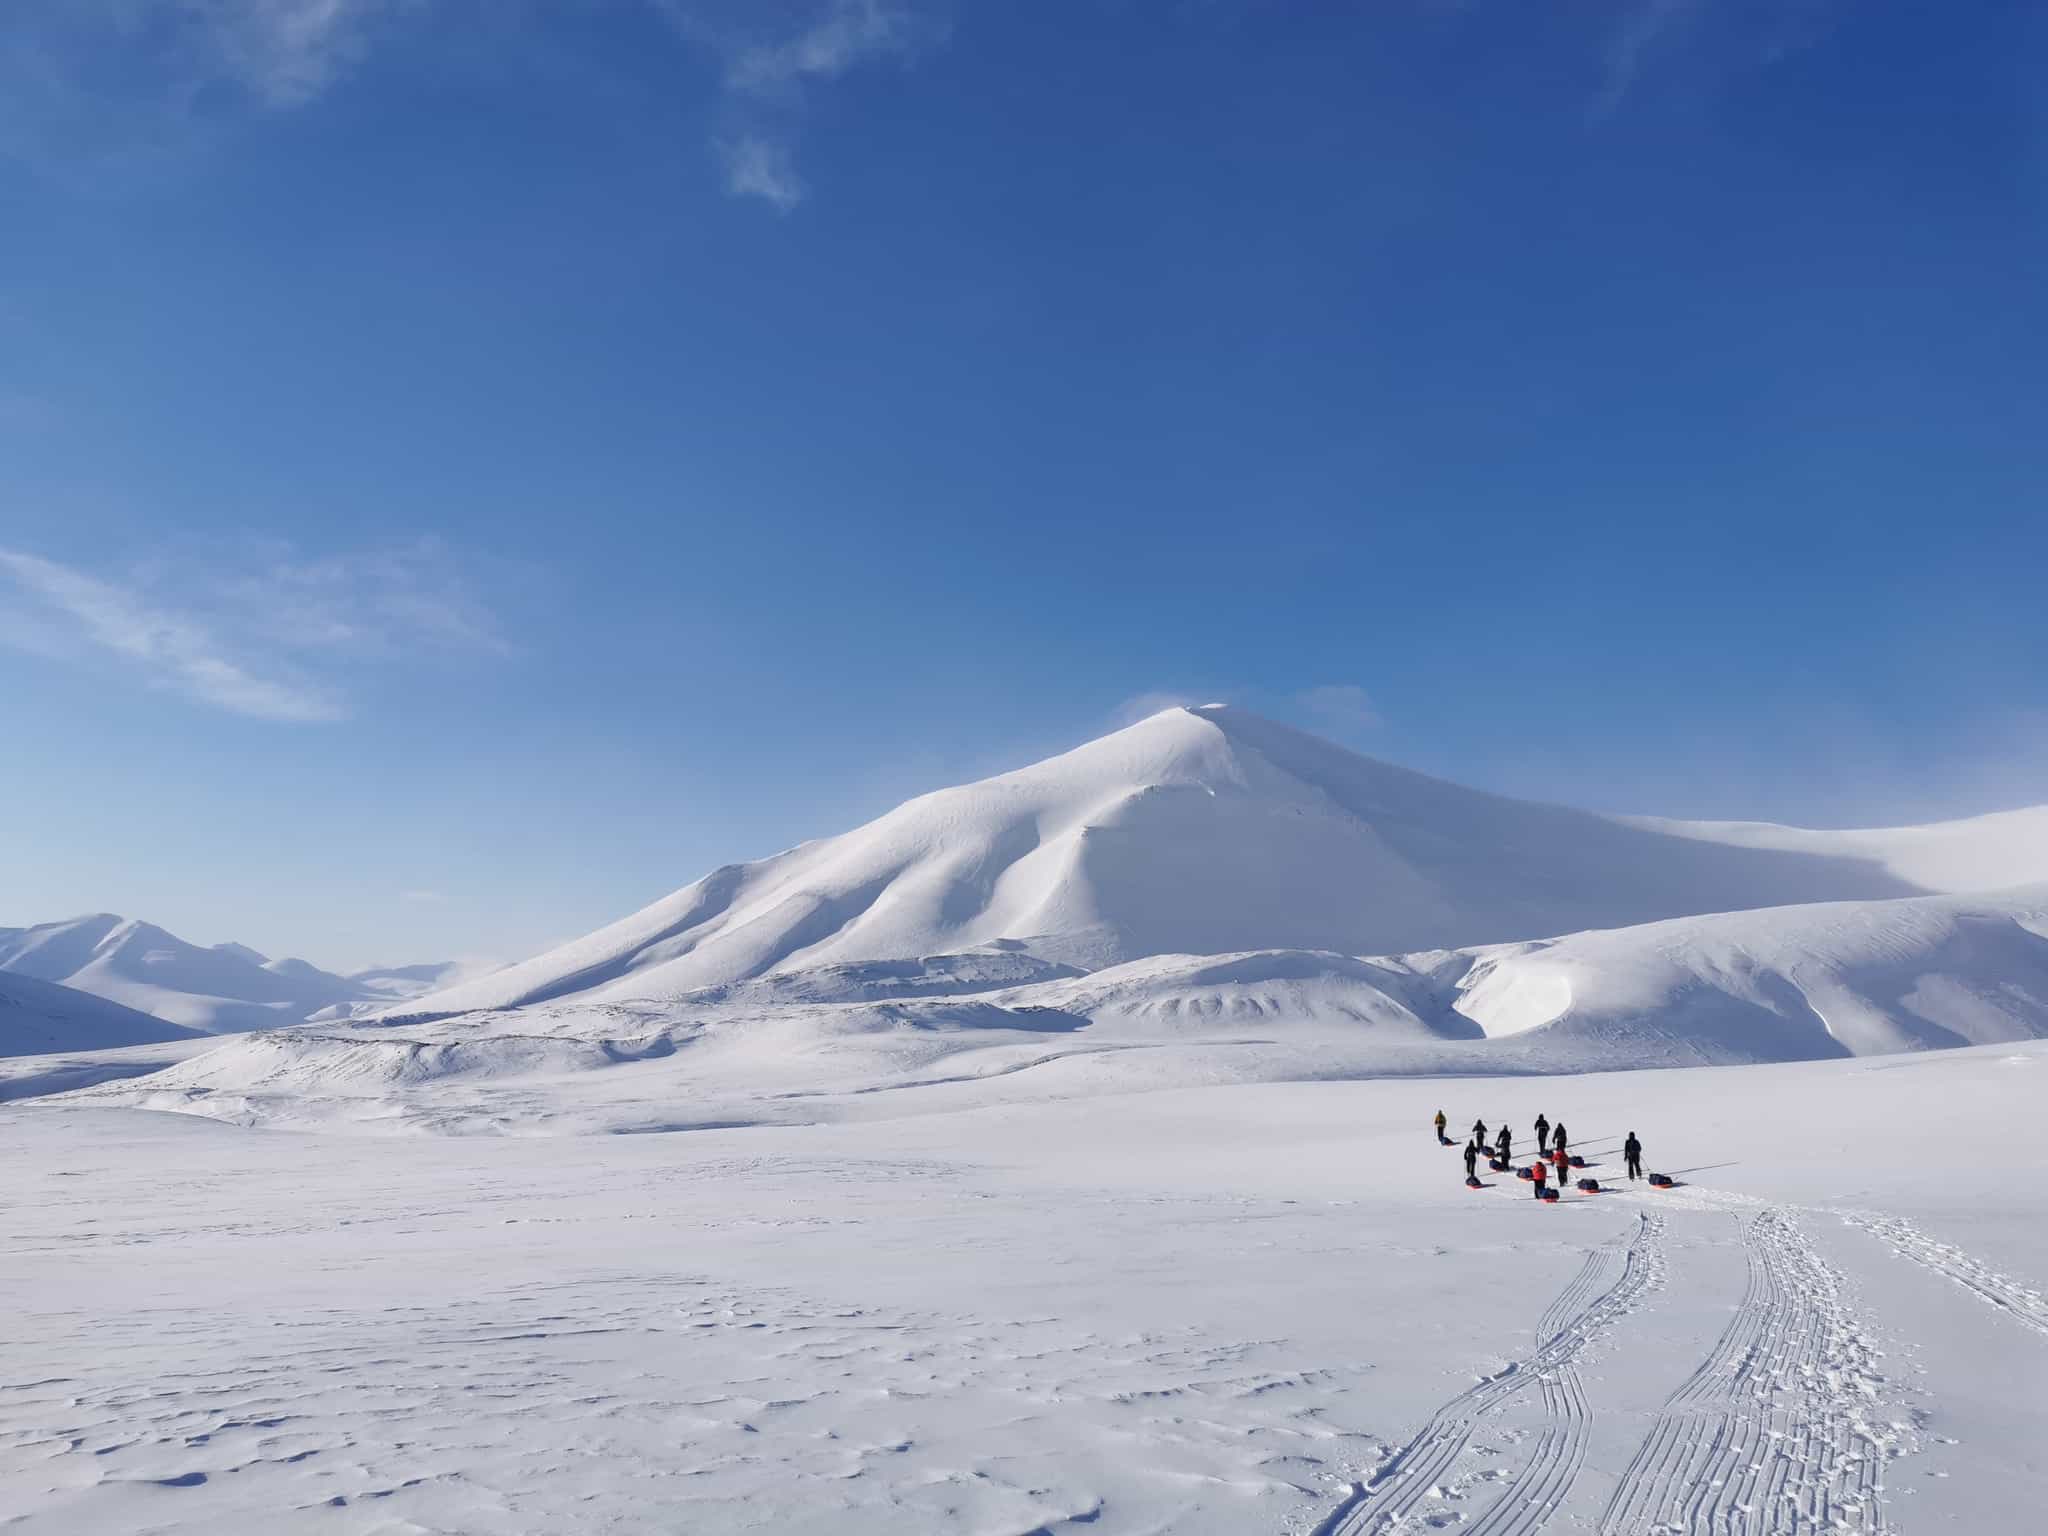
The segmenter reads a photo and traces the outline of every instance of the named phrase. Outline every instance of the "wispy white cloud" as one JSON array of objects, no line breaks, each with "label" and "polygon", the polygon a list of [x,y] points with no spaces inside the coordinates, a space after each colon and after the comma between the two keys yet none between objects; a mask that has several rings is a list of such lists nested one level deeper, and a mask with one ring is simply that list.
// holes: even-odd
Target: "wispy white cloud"
[{"label": "wispy white cloud", "polygon": [[1592,109],[1597,117],[1613,112],[1636,84],[1647,56],[1686,20],[1697,4],[1697,0],[1630,0],[1607,42],[1603,83]]},{"label": "wispy white cloud", "polygon": [[198,555],[185,551],[154,559],[116,577],[93,574],[26,551],[0,549],[0,644],[47,660],[121,667],[148,684],[236,714],[284,722],[321,722],[346,718],[346,675],[361,664],[459,652],[503,653],[508,648],[493,617],[460,580],[445,549],[435,541],[419,541],[356,554],[300,559],[286,546],[267,543]]},{"label": "wispy white cloud", "polygon": [[795,170],[790,146],[748,132],[735,139],[718,141],[717,149],[725,169],[727,190],[735,196],[758,198],[786,213],[801,203],[808,189]]},{"label": "wispy white cloud", "polygon": [[437,538],[424,537],[361,551],[307,558],[283,541],[257,541],[233,551],[185,551],[156,559],[146,568],[155,582],[201,593],[241,631],[290,649],[385,660],[420,649],[505,654],[510,648],[495,617],[461,578],[455,553]]},{"label": "wispy white cloud", "polygon": [[0,568],[23,598],[43,605],[48,623],[38,630],[31,614],[23,628],[37,633],[33,649],[46,657],[67,654],[65,627],[77,647],[109,655],[135,667],[147,680],[231,712],[279,721],[316,721],[340,718],[337,702],[323,690],[286,677],[262,675],[228,654],[218,636],[193,617],[157,607],[130,589],[23,552],[0,549]]},{"label": "wispy white cloud", "polygon": [[[233,105],[263,113],[304,107],[337,86],[405,21],[469,7],[496,22],[506,13],[487,0],[0,0],[0,154],[51,165],[144,159],[231,115]],[[795,149],[808,89],[887,57],[907,58],[946,35],[933,9],[947,0],[616,0],[660,14],[684,46],[713,55],[719,64],[717,114],[723,125],[713,136],[728,193],[787,211],[803,200],[807,187],[795,169]],[[537,24],[547,8],[533,7],[529,16],[513,10],[514,24]],[[461,35],[458,28],[418,35]]]},{"label": "wispy white cloud", "polygon": [[145,0],[130,0],[126,8],[185,17],[209,45],[192,51],[197,60],[213,60],[221,71],[273,106],[293,106],[309,100],[327,88],[366,48],[368,30],[381,16],[397,8],[402,0],[169,0],[150,4]]},{"label": "wispy white cloud", "polygon": [[1595,120],[1612,115],[1654,78],[1660,88],[1697,92],[1774,67],[1825,38],[1839,20],[1849,0],[1759,0],[1743,5],[1714,5],[1705,0],[1609,0],[1602,39],[1601,82],[1587,110]]},{"label": "wispy white cloud", "polygon": [[[327,90],[367,51],[380,21],[432,0],[17,0],[0,8],[0,121],[16,154],[97,145],[130,134],[162,133],[197,112],[202,101],[217,109],[221,95],[237,93],[259,108],[299,107]],[[32,143],[47,134],[60,142]]]},{"label": "wispy white cloud", "polygon": [[794,34],[778,40],[741,47],[728,62],[727,80],[734,88],[747,91],[782,90],[807,78],[831,79],[872,58],[915,49],[930,31],[913,6],[888,0],[832,0],[819,11],[801,20]]},{"label": "wispy white cloud", "polygon": [[1326,729],[1344,734],[1351,734],[1375,728],[1381,724],[1381,719],[1365,689],[1355,684],[1328,684],[1309,688],[1299,693],[1295,700]]},{"label": "wispy white cloud", "polygon": [[732,196],[757,198],[786,213],[800,203],[809,189],[795,167],[795,140],[808,86],[836,79],[857,68],[889,57],[908,58],[944,39],[947,27],[924,0],[786,0],[779,4],[749,4],[737,15],[716,0],[662,0],[664,9],[684,36],[717,52],[724,62],[725,114],[736,126],[716,143]]}]

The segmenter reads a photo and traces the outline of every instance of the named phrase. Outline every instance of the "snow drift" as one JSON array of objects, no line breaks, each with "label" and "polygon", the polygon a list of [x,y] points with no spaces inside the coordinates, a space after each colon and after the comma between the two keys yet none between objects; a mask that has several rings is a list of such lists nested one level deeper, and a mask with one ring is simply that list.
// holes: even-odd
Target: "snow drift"
[{"label": "snow drift", "polygon": [[1029,768],[915,799],[862,828],[753,863],[726,866],[623,920],[525,963],[389,1010],[391,1016],[422,1017],[571,997],[652,998],[825,965],[912,958],[1005,942],[1049,963],[1094,969],[1160,953],[1220,954],[1281,947],[1364,955],[1534,939],[1565,932],[1798,902],[1892,898],[2048,877],[2048,836],[2028,845],[1969,822],[1888,835],[1786,831],[1778,846],[1757,832],[1616,818],[1474,791],[1385,764],[1229,707],[1176,708]]}]

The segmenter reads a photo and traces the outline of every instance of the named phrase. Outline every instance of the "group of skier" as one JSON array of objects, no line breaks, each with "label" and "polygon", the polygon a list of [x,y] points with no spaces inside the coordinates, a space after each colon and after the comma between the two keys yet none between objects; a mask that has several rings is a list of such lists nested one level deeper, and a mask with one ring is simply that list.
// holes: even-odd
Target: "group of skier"
[{"label": "group of skier", "polygon": [[[1572,1165],[1567,1128],[1561,1120],[1553,1124],[1540,1112],[1534,1123],[1536,1156],[1529,1170],[1535,1198],[1543,1199],[1546,1182],[1554,1175],[1560,1191]],[[1494,1140],[1489,1144],[1487,1124],[1476,1120],[1464,1152],[1467,1183],[1477,1183],[1477,1162],[1486,1155],[1494,1165],[1504,1168],[1512,1164],[1513,1137],[1509,1125],[1501,1124]],[[1630,1181],[1641,1177],[1642,1146],[1634,1131],[1629,1131],[1622,1148]],[[1439,1109],[1433,1121],[1439,1144],[1449,1145],[1447,1116]]]}]

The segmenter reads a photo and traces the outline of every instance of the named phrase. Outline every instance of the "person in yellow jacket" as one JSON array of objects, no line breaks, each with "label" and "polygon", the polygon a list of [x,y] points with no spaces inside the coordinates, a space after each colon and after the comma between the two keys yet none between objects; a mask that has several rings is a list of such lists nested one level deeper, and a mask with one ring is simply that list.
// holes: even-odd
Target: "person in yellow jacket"
[{"label": "person in yellow jacket", "polygon": [[1437,1138],[1440,1144],[1448,1140],[1446,1135],[1447,1117],[1440,1109],[1434,1117],[1434,1125]]}]

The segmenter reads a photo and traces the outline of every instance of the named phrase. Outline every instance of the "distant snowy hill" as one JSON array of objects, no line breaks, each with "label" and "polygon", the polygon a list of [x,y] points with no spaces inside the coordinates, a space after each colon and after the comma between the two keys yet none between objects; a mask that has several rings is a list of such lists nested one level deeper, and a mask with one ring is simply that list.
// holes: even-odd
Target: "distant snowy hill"
[{"label": "distant snowy hill", "polygon": [[57,1052],[100,1050],[200,1037],[199,1033],[78,990],[28,976],[0,973],[0,1056],[39,1055]]},{"label": "distant snowy hill", "polygon": [[228,943],[202,948],[150,924],[102,913],[25,928],[0,929],[0,979],[12,977],[57,984],[194,1032],[229,1033],[295,1024],[317,1015],[336,1017],[386,1005],[466,973],[454,964],[393,968],[348,977],[331,974],[297,958],[271,959],[244,945]]},{"label": "distant snowy hill", "polygon": [[1520,1044],[1529,1061],[1561,1071],[1786,1061],[2011,1042],[2048,1036],[2048,883],[1995,894],[1816,904],[1685,918],[1530,942],[1368,959],[1289,951],[1222,957],[1155,957],[1079,978],[991,995],[997,1006],[1048,1006],[1119,1027],[1186,1034],[1251,1024],[1346,1023]]},{"label": "distant snowy hill", "polygon": [[408,1018],[566,998],[643,999],[829,965],[958,953],[1001,941],[1046,962],[1091,970],[1152,955],[1306,948],[1356,955],[1488,944],[1790,903],[1894,898],[2048,879],[2048,809],[1890,833],[1821,832],[1619,818],[1485,794],[1379,762],[1229,707],[1167,710],[1134,726],[1017,772],[917,798],[862,828],[749,864],[727,866],[618,923],[539,957],[389,1010]]}]

